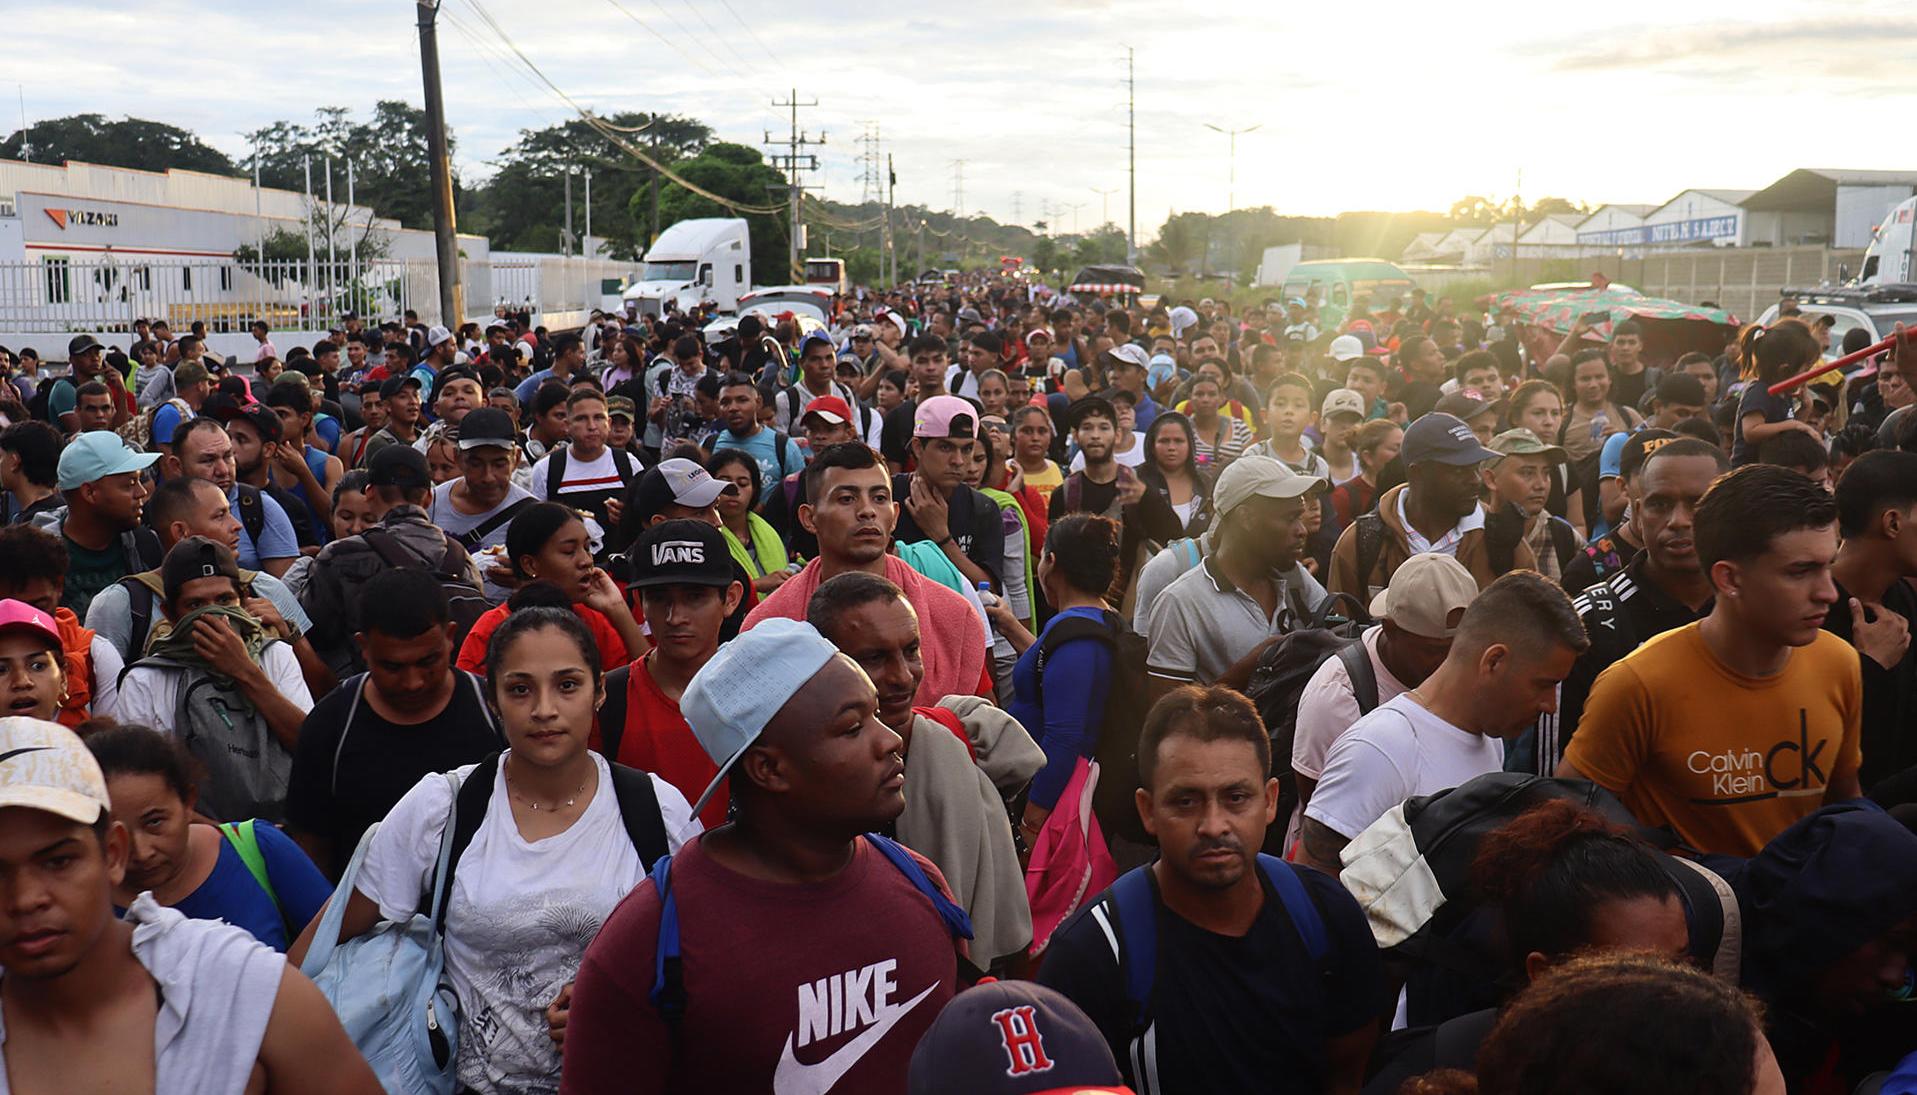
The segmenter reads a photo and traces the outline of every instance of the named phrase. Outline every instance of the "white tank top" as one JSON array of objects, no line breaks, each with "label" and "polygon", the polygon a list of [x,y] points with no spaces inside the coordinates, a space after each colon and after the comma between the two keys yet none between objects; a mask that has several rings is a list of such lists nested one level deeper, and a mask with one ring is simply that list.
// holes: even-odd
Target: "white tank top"
[{"label": "white tank top", "polygon": [[[158,905],[149,893],[140,895],[128,909],[125,920],[134,926],[131,950],[159,985],[161,1001],[155,1027],[156,1095],[241,1095],[252,1073],[281,980],[288,969],[284,956],[261,944],[248,932],[215,920],[188,919],[174,909]],[[5,1069],[0,1068],[0,1095],[11,1092]],[[4,1025],[0,1022],[0,1066],[4,1057]]]}]

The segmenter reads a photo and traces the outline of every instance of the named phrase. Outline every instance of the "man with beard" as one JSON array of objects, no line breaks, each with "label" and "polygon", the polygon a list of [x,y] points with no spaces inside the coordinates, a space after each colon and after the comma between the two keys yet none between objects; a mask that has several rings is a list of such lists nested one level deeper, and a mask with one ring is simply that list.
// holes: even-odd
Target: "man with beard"
[{"label": "man with beard", "polygon": [[1188,1093],[1239,1091],[1357,1091],[1377,1032],[1376,1019],[1386,1000],[1382,963],[1362,910],[1332,877],[1256,853],[1277,810],[1279,783],[1270,776],[1270,742],[1251,702],[1230,688],[1185,686],[1159,701],[1147,717],[1139,745],[1137,810],[1159,845],[1159,860],[1125,875],[1053,935],[1037,980],[1076,1002],[1103,1033],[1129,1084],[1137,1091]]},{"label": "man with beard", "polygon": [[1122,524],[1120,567],[1115,587],[1121,590],[1130,586],[1140,546],[1149,543],[1165,544],[1183,536],[1183,524],[1162,492],[1147,489],[1142,480],[1117,462],[1118,414],[1111,402],[1101,397],[1092,397],[1077,402],[1072,409],[1072,436],[1085,460],[1083,468],[1071,474],[1050,496],[1047,513],[1051,523],[1077,512],[1106,516]]},{"label": "man with beard", "polygon": [[324,541],[316,517],[304,502],[273,481],[270,472],[282,447],[282,424],[276,412],[261,404],[238,405],[227,402],[214,408],[213,417],[225,423],[235,465],[235,490],[257,492],[263,510],[268,502],[277,505],[290,521],[299,548],[318,548]]},{"label": "man with beard", "polygon": [[[514,482],[519,451],[510,417],[504,411],[484,406],[464,416],[457,445],[461,476],[435,487],[428,508],[429,519],[457,541],[469,554],[478,555],[491,548],[504,548],[508,524],[517,514],[535,502],[531,494]],[[487,599],[502,604],[511,592],[488,577],[486,587]]]},{"label": "man with beard", "polygon": [[930,705],[949,695],[994,696],[983,622],[966,597],[927,578],[888,550],[898,513],[889,478],[876,453],[860,442],[835,445],[818,454],[806,471],[806,501],[798,509],[799,521],[818,539],[819,555],[754,608],[745,622],[748,630],[771,618],[805,619],[810,597],[826,579],[848,571],[861,571],[885,578],[901,588],[921,622],[925,676],[919,691],[919,703]]},{"label": "man with beard", "polygon": [[894,473],[910,470],[914,458],[911,449],[917,404],[946,393],[945,380],[950,351],[945,339],[933,334],[920,334],[907,345],[911,396],[887,413],[881,432],[881,451]]},{"label": "man with beard", "polygon": [[1313,590],[1292,580],[1304,542],[1304,509],[1325,486],[1322,479],[1297,474],[1275,458],[1245,456],[1225,470],[1214,493],[1217,514],[1202,561],[1167,584],[1153,601],[1147,633],[1149,688],[1155,698],[1188,683],[1220,684],[1243,690],[1267,647],[1311,618]]},{"label": "man with beard", "polygon": [[899,841],[936,864],[973,921],[973,960],[983,967],[1024,950],[1032,941],[1032,921],[1021,867],[1005,805],[1044,765],[1045,755],[1022,726],[998,708],[975,696],[944,696],[934,708],[913,706],[924,675],[919,619],[897,585],[875,575],[855,571],[841,574],[822,584],[808,603],[808,621],[865,671],[878,693],[878,719],[900,736],[906,763],[906,808],[894,827]]},{"label": "man with beard", "polygon": [[1574,604],[1591,642],[1559,689],[1558,711],[1540,718],[1534,738],[1528,734],[1513,745],[1513,768],[1545,775],[1553,773],[1575,731],[1594,682],[1607,669],[1654,636],[1696,622],[1710,609],[1712,588],[1697,555],[1694,524],[1697,506],[1714,479],[1730,469],[1722,448],[1689,437],[1668,442],[1645,461],[1641,474],[1641,502],[1635,507],[1632,519],[1646,545],[1623,570],[1575,595]]},{"label": "man with beard", "polygon": [[983,582],[999,588],[1003,576],[1004,530],[998,507],[992,500],[963,482],[977,439],[978,412],[973,404],[956,396],[945,395],[919,401],[916,409],[912,446],[917,471],[893,477],[893,490],[903,507],[894,535],[901,543],[932,542],[973,587]]},{"label": "man with beard", "polygon": [[[771,1091],[901,1091],[913,1047],[960,985],[955,939],[970,938],[971,927],[932,864],[872,832],[891,825],[906,809],[901,737],[879,720],[876,690],[861,669],[807,623],[777,619],[721,647],[688,685],[681,702],[688,724],[719,772],[694,811],[729,777],[734,821],[687,843],[622,900],[584,953],[564,1030],[563,1093],[699,1091],[722,1095]],[[756,938],[800,945],[741,946]]]},{"label": "man with beard", "polygon": [[[1343,531],[1333,551],[1328,588],[1367,603],[1389,584],[1390,575],[1411,555],[1432,552],[1454,556],[1484,588],[1500,573],[1493,565],[1484,511],[1480,504],[1479,465],[1500,455],[1484,447],[1467,424],[1451,414],[1430,413],[1412,423],[1404,434],[1402,457],[1408,470],[1406,483],[1383,492],[1374,512],[1362,515]],[[1536,570],[1536,558],[1516,530],[1520,537],[1511,548],[1510,570]]]}]

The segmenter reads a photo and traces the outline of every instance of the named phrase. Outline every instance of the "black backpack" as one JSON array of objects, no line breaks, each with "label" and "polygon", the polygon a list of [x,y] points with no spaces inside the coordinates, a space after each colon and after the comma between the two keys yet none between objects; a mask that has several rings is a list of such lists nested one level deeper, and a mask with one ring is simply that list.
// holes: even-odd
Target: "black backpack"
[{"label": "black backpack", "polygon": [[[453,624],[453,650],[457,652],[475,623],[493,607],[481,588],[471,583],[465,574],[472,558],[455,539],[443,533],[446,550],[431,571],[446,596],[449,621]],[[374,550],[389,568],[426,570],[425,561],[416,556],[391,532],[381,527],[374,527],[361,534],[363,541]],[[359,661],[357,645],[349,642],[355,661]],[[357,620],[357,610],[352,613]]]},{"label": "black backpack", "polygon": [[1048,627],[1041,638],[1034,666],[1043,704],[1042,681],[1046,659],[1064,642],[1088,637],[1108,644],[1113,649],[1112,686],[1107,698],[1093,756],[1101,772],[1093,794],[1092,809],[1108,839],[1116,836],[1140,843],[1153,843],[1138,817],[1134,792],[1141,786],[1137,760],[1138,741],[1149,705],[1147,686],[1147,643],[1117,613],[1104,609],[1102,622],[1079,616],[1067,616]]},{"label": "black backpack", "polygon": [[[1308,625],[1291,631],[1267,648],[1253,672],[1245,692],[1257,708],[1271,744],[1271,775],[1280,780],[1279,812],[1267,835],[1267,851],[1281,855],[1284,832],[1298,797],[1296,782],[1290,765],[1299,702],[1304,688],[1327,659],[1340,658],[1350,675],[1361,715],[1378,706],[1378,686],[1371,659],[1359,640],[1370,619],[1363,605],[1347,594],[1332,594],[1313,615]],[[1332,615],[1340,605],[1349,605],[1352,614],[1349,620]]]},{"label": "black backpack", "polygon": [[[1496,771],[1435,794],[1414,797],[1386,813],[1349,844],[1340,880],[1360,903],[1390,970],[1404,978],[1409,1025],[1428,1026],[1501,1003],[1506,962],[1495,910],[1480,902],[1470,876],[1482,839],[1539,802],[1562,798],[1595,811],[1620,827],[1642,831],[1629,811],[1608,791],[1594,783]],[[1656,852],[1681,893],[1691,928],[1692,954],[1701,966],[1736,979],[1741,947],[1741,918],[1735,897],[1724,879],[1696,863]],[[1657,844],[1666,834],[1644,833]],[[1405,885],[1405,879],[1424,879],[1420,886]]]},{"label": "black backpack", "polygon": [[[619,764],[610,764],[612,788],[625,829],[645,872],[650,873],[654,865],[669,853],[668,836],[650,775]],[[438,930],[443,931],[457,862],[485,819],[501,755],[495,752],[479,763],[461,784],[455,800],[453,837],[445,870],[438,880]]]}]

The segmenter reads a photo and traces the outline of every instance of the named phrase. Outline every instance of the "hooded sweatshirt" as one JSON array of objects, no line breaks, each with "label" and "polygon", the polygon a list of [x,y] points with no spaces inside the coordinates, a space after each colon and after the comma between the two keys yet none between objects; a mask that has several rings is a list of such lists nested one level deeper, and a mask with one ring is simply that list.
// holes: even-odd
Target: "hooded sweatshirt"
[{"label": "hooded sweatshirt", "polygon": [[[1848,1092],[1866,1072],[1891,1067],[1910,1045],[1864,1045],[1877,1023],[1816,1005],[1807,997],[1820,973],[1917,913],[1917,836],[1873,803],[1859,800],[1822,808],[1781,832],[1757,855],[1737,866],[1710,865],[1726,877],[1738,898],[1744,926],[1743,985],[1766,1002],[1773,1046],[1792,1091],[1824,1090],[1810,1080],[1829,1066],[1832,1051],[1842,1040],[1844,1052],[1836,1078]],[[1886,1005],[1908,1011],[1913,1004]]]}]

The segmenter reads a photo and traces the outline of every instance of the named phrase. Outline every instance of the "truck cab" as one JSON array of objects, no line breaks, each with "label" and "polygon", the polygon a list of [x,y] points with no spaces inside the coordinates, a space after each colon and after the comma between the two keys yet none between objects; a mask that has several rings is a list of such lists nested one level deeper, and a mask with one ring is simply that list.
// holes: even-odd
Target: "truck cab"
[{"label": "truck cab", "polygon": [[1766,326],[1778,318],[1783,298],[1795,299],[1806,320],[1828,313],[1833,320],[1828,348],[1824,352],[1825,361],[1839,358],[1845,335],[1853,328],[1862,328],[1866,333],[1870,345],[1892,336],[1896,324],[1901,323],[1907,328],[1917,328],[1917,284],[1879,284],[1858,286],[1785,289],[1780,292],[1780,301],[1765,310],[1757,321]]},{"label": "truck cab", "polygon": [[807,258],[804,264],[804,279],[806,284],[828,288],[834,293],[842,295],[849,292],[844,261],[838,258]]},{"label": "truck cab", "polygon": [[645,255],[642,272],[621,293],[622,302],[629,315],[658,315],[674,308],[686,312],[709,300],[724,312],[736,311],[740,295],[748,290],[751,282],[750,242],[746,220],[735,218],[703,218],[680,221],[664,230]]}]

